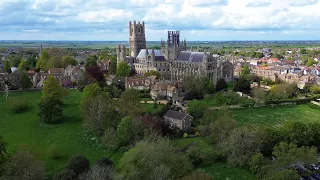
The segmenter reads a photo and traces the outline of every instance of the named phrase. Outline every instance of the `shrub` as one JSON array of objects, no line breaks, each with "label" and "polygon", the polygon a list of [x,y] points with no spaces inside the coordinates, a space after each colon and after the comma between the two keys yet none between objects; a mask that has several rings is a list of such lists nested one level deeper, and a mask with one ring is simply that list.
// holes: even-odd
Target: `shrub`
[{"label": "shrub", "polygon": [[29,107],[28,102],[26,99],[18,99],[20,100],[14,99],[16,100],[10,100],[9,103],[10,109],[15,113],[20,113],[25,112],[28,108]]},{"label": "shrub", "polygon": [[77,177],[80,174],[85,172],[89,170],[90,168],[90,161],[85,157],[81,155],[75,155],[70,158],[69,157],[68,163],[66,167],[66,169],[73,171],[73,172]]},{"label": "shrub", "polygon": [[119,145],[116,132],[113,128],[107,128],[104,133],[104,134],[101,139],[102,143],[104,146],[106,148],[110,150],[117,150],[117,149]]},{"label": "shrub", "polygon": [[201,125],[197,127],[199,132],[201,136],[209,136],[211,133],[210,126],[208,125]]},{"label": "shrub", "polygon": [[198,147],[192,146],[187,150],[188,157],[190,158],[190,159],[194,167],[199,167],[201,165],[202,161],[202,157],[200,155],[200,149]]},{"label": "shrub", "polygon": [[219,149],[215,150],[212,150],[205,154],[205,156],[203,160],[203,164],[204,166],[213,164],[214,163],[221,162],[226,160],[226,153],[222,150],[218,150]]},{"label": "shrub", "polygon": [[55,160],[58,159],[62,158],[61,157],[61,154],[58,148],[55,144],[54,144],[50,146],[47,151],[47,155],[51,158]]}]

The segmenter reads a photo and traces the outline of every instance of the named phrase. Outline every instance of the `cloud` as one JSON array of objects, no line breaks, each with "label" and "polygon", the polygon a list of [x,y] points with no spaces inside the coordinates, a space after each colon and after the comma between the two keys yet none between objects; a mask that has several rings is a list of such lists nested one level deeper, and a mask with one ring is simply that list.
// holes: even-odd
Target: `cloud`
[{"label": "cloud", "polygon": [[245,6],[248,7],[265,7],[270,5],[271,3],[272,2],[264,1],[253,1],[255,2],[250,2]]},{"label": "cloud", "polygon": [[[33,38],[50,39],[98,40],[128,40],[128,21],[138,20],[139,21],[144,20],[146,24],[147,39],[152,40],[158,40],[161,38],[165,38],[167,30],[180,30],[182,35],[188,39],[203,40],[228,39],[232,38],[237,39],[235,35],[242,36],[238,38],[246,39],[267,38],[286,38],[290,36],[294,39],[312,37],[317,38],[320,31],[320,2],[313,0],[303,0],[299,1],[291,0],[191,0],[63,0],[0,0],[0,38],[14,38],[29,39]],[[285,36],[283,36],[283,32],[286,32]]]},{"label": "cloud", "polygon": [[294,0],[291,4],[290,2],[290,6],[303,6],[314,5],[318,3],[318,0]]}]

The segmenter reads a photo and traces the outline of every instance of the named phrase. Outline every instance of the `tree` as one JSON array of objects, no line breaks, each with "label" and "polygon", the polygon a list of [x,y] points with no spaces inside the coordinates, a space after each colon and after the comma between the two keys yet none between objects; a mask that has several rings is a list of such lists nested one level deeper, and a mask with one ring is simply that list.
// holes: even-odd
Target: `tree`
[{"label": "tree", "polygon": [[104,79],[103,75],[101,71],[100,67],[96,66],[91,66],[86,68],[86,72],[93,78],[97,81],[103,81]]},{"label": "tree", "polygon": [[85,67],[87,68],[93,66],[97,66],[97,62],[98,58],[96,55],[91,55],[86,58]]},{"label": "tree", "polygon": [[117,70],[116,75],[120,77],[125,77],[130,75],[131,68],[128,64],[127,62],[120,62],[117,67]]},{"label": "tree", "polygon": [[298,162],[298,161],[308,163],[316,162],[316,155],[317,151],[316,148],[304,147],[298,148],[296,144],[284,142],[280,142],[279,145],[278,145],[274,147],[273,155],[275,156],[276,160],[276,167],[288,167],[292,164],[294,164]]},{"label": "tree", "polygon": [[61,59],[62,67],[66,68],[68,65],[73,65],[73,66],[77,65],[77,61],[73,58],[70,56],[63,56]]},{"label": "tree", "polygon": [[228,86],[226,82],[223,78],[222,78],[218,80],[216,86],[216,91],[222,91],[226,90]]},{"label": "tree", "polygon": [[282,84],[273,85],[270,89],[270,94],[271,99],[282,99],[291,98],[295,96],[296,94],[297,89],[297,85],[293,84],[282,83]]},{"label": "tree", "polygon": [[61,60],[60,61],[59,57],[55,56],[53,56],[49,58],[46,68],[48,69],[53,68],[60,68],[62,67]]},{"label": "tree", "polygon": [[243,70],[242,68],[241,74],[242,76],[249,75],[251,71],[248,65],[246,65],[248,64],[244,65]]},{"label": "tree", "polygon": [[3,179],[18,180],[41,180],[45,179],[45,171],[44,164],[36,159],[31,153],[32,152],[22,151],[18,151],[13,157],[9,159],[9,160],[5,165],[5,173]]},{"label": "tree", "polygon": [[316,85],[312,85],[310,88],[310,92],[313,94],[320,94],[320,86]]},{"label": "tree", "polygon": [[115,109],[115,107],[112,101],[107,95],[101,94],[99,95],[98,95],[83,99],[81,103],[81,109],[84,119],[84,125],[90,130],[95,132],[98,136],[102,136],[104,131],[107,127],[115,127],[117,124],[116,120],[117,120],[116,116],[117,116]]},{"label": "tree", "polygon": [[43,50],[41,53],[40,57],[36,64],[36,69],[40,69],[47,70],[47,65],[50,57],[48,52],[47,50]]},{"label": "tree", "polygon": [[49,76],[47,80],[44,81],[44,84],[42,92],[42,96],[38,105],[39,109],[39,110],[38,114],[43,122],[53,124],[61,121],[62,119],[63,106],[63,102],[62,100],[65,94],[63,88],[59,85],[57,80],[52,76]]},{"label": "tree", "polygon": [[4,63],[4,65],[3,70],[8,73],[11,73],[11,66],[9,61],[7,59]]},{"label": "tree", "polygon": [[261,174],[266,163],[266,158],[262,155],[264,154],[258,153],[254,155],[251,159],[251,160],[249,164],[251,172],[252,172],[258,176],[260,179],[261,177],[260,172]]},{"label": "tree", "polygon": [[115,73],[116,75],[117,67],[117,59],[116,58],[114,59],[112,58],[111,64],[109,68],[109,73],[114,75]]},{"label": "tree", "polygon": [[213,178],[206,173],[200,170],[197,170],[188,175],[182,178],[182,180],[213,180]]},{"label": "tree", "polygon": [[126,152],[120,161],[119,166],[119,179],[144,179],[149,180],[157,178],[158,179],[179,179],[186,175],[192,170],[192,166],[188,158],[184,154],[180,153],[176,153],[176,149],[168,139],[158,138],[155,140],[151,141],[141,141],[136,144],[135,147]]},{"label": "tree", "polygon": [[44,84],[42,92],[42,96],[53,96],[60,99],[63,99],[64,96],[63,89],[59,84],[57,78],[56,80],[53,76],[49,76],[47,80],[45,80],[43,84]]},{"label": "tree", "polygon": [[119,142],[117,138],[117,134],[114,128],[107,128],[104,132],[103,136],[101,137],[101,141],[105,148],[109,150],[113,150],[111,151],[117,150],[118,146],[119,146]]},{"label": "tree", "polygon": [[63,109],[63,104],[62,100],[56,97],[52,96],[44,96],[40,98],[40,101],[38,105],[39,109],[38,115],[39,115],[41,120],[46,123],[53,124],[57,123],[62,121],[63,113],[62,115]]},{"label": "tree", "polygon": [[29,66],[29,68],[34,68],[36,65],[37,61],[34,55],[30,55],[27,59],[26,62]]},{"label": "tree", "polygon": [[207,105],[204,103],[200,101],[196,100],[191,100],[193,101],[189,102],[188,106],[187,111],[190,115],[196,119],[201,118],[203,117],[204,113],[206,110],[207,109]]},{"label": "tree", "polygon": [[247,126],[242,127],[234,129],[223,145],[225,150],[226,150],[228,157],[228,161],[230,164],[243,166],[244,165],[248,165],[250,161],[253,156],[254,155],[262,150],[263,141],[264,137],[263,138],[263,133],[256,129],[253,129]]},{"label": "tree", "polygon": [[260,103],[264,103],[266,99],[266,91],[262,88],[256,88],[252,90],[252,95],[254,98],[256,102]]},{"label": "tree", "polygon": [[317,64],[316,63],[313,58],[309,58],[306,64],[308,66],[312,66],[313,64]]},{"label": "tree", "polygon": [[20,77],[19,80],[20,78],[19,82],[20,80],[20,85],[23,89],[30,88],[34,85],[32,84],[31,80],[26,72],[22,72]]},{"label": "tree", "polygon": [[241,78],[236,82],[234,87],[233,90],[233,91],[237,92],[238,91],[245,93],[248,93],[246,94],[250,93],[251,88],[250,85],[251,83],[249,82],[251,81],[243,77],[239,77]]},{"label": "tree", "polygon": [[267,177],[266,180],[290,180],[288,179],[293,180],[299,180],[302,178],[295,172],[297,171],[289,169],[285,169],[283,170],[274,172],[269,176],[271,177]]},{"label": "tree", "polygon": [[3,168],[2,170],[2,168],[5,163],[7,159],[7,144],[4,140],[2,136],[0,136],[0,176],[2,173]]},{"label": "tree", "polygon": [[92,83],[94,84],[87,85],[83,90],[83,95],[82,99],[86,99],[90,98],[95,97],[103,93],[103,91],[101,87],[96,83]]},{"label": "tree", "polygon": [[22,56],[18,54],[17,55],[13,54],[9,56],[9,59],[11,67],[18,67],[22,59]]},{"label": "tree", "polygon": [[161,75],[158,71],[152,70],[150,72],[146,72],[144,75],[145,77],[153,75],[157,76],[158,79],[159,77],[160,79]]},{"label": "tree", "polygon": [[28,61],[22,60],[19,65],[18,68],[20,70],[28,70],[29,68],[29,64],[26,62]]},{"label": "tree", "polygon": [[225,141],[232,131],[237,126],[237,122],[232,118],[232,114],[228,111],[223,111],[222,114],[217,120],[210,124],[211,138],[212,140],[220,146],[222,146]]},{"label": "tree", "polygon": [[133,117],[134,117],[141,114],[143,110],[142,109],[140,104],[139,95],[138,91],[137,91],[133,89],[126,89],[121,95],[118,102],[118,108],[123,115],[129,115]]},{"label": "tree", "polygon": [[117,137],[119,141],[120,145],[125,146],[133,143],[138,140],[142,139],[144,136],[144,131],[145,127],[143,123],[140,121],[138,121],[130,116],[123,117],[120,123],[117,127]]},{"label": "tree", "polygon": [[69,158],[68,162],[64,170],[57,174],[53,179],[56,180],[72,180],[80,178],[82,175],[83,174],[87,173],[90,169],[90,161],[85,157],[81,155],[77,154]]},{"label": "tree", "polygon": [[302,54],[307,54],[307,50],[303,48],[304,49],[300,49],[299,53]]},{"label": "tree", "polygon": [[114,169],[110,166],[106,167],[102,167],[98,165],[94,165],[89,171],[84,173],[80,175],[79,180],[114,180],[115,178],[115,174]]}]

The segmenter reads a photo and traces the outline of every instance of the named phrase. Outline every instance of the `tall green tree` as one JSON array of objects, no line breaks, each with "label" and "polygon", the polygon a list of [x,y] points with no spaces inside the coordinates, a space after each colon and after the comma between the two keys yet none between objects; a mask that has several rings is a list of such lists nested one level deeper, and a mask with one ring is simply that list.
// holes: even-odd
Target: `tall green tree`
[{"label": "tall green tree", "polygon": [[47,80],[44,81],[44,84],[42,92],[42,96],[38,105],[39,109],[39,110],[38,114],[43,122],[51,124],[57,123],[62,121],[63,104],[63,100],[62,100],[65,94],[64,90],[63,89],[59,84],[57,80],[52,76],[49,76]]},{"label": "tall green tree", "polygon": [[103,89],[96,83],[92,83],[94,84],[87,85],[83,90],[83,98],[81,99],[86,99],[90,98],[95,97],[103,93]]},{"label": "tall green tree", "polygon": [[125,77],[130,75],[131,68],[128,64],[127,62],[120,62],[117,67],[117,70],[116,75],[120,77]]},{"label": "tall green tree", "polygon": [[239,91],[247,94],[250,93],[251,88],[250,85],[251,84],[250,80],[246,79],[248,78],[240,77],[240,79],[236,82],[234,87],[233,90],[234,91],[236,92]]},{"label": "tall green tree", "polygon": [[85,67],[87,68],[93,66],[97,66],[97,62],[98,58],[96,55],[91,55],[87,57],[85,63]]},{"label": "tall green tree", "polygon": [[26,61],[30,68],[32,68],[36,67],[37,60],[36,59],[33,55],[32,55],[28,57]]},{"label": "tall green tree", "polygon": [[139,121],[135,119],[130,116],[123,117],[120,123],[117,127],[117,137],[119,141],[120,145],[125,146],[133,143],[137,140],[139,140],[143,138],[144,136],[144,131],[146,128],[142,121]]},{"label": "tall green tree", "polygon": [[20,70],[28,70],[29,68],[29,64],[26,62],[28,61],[22,60],[19,65],[18,68]]},{"label": "tall green tree", "polygon": [[38,69],[47,70],[47,66],[50,56],[47,50],[43,50],[41,53],[39,60],[37,61],[36,68]]},{"label": "tall green tree", "polygon": [[11,66],[9,60],[6,60],[4,63],[4,71],[8,73],[11,73]]},{"label": "tall green tree", "polygon": [[47,80],[45,80],[43,84],[44,84],[42,92],[42,95],[43,97],[52,96],[59,98],[59,99],[63,99],[64,96],[63,89],[59,83],[57,79],[56,80],[53,76],[49,76]]},{"label": "tall green tree", "polygon": [[250,162],[252,157],[257,153],[258,153],[262,150],[264,137],[262,136],[265,134],[256,129],[252,129],[251,127],[245,126],[243,127],[234,129],[231,133],[230,135],[224,143],[224,149],[226,150],[228,157],[228,161],[230,164],[243,166],[244,165],[249,165]]},{"label": "tall green tree", "polygon": [[248,65],[246,65],[248,64],[244,65],[243,70],[242,68],[241,74],[242,76],[249,75],[251,71]]},{"label": "tall green tree", "polygon": [[22,72],[20,76],[20,85],[23,89],[30,88],[34,85],[32,83],[31,80],[26,72]]},{"label": "tall green tree", "polygon": [[58,56],[53,56],[51,57],[50,57],[48,61],[46,69],[47,67],[47,69],[54,68],[61,68],[62,66],[61,61]]},{"label": "tall green tree", "polygon": [[73,65],[73,66],[77,65],[77,62],[73,57],[69,56],[63,56],[61,59],[62,67],[66,68],[68,65]]},{"label": "tall green tree", "polygon": [[22,59],[22,56],[18,54],[13,54],[9,56],[10,65],[13,67],[18,67]]},{"label": "tall green tree", "polygon": [[130,116],[134,117],[141,114],[142,113],[142,109],[140,103],[139,96],[139,92],[133,89],[126,89],[121,95],[118,102],[118,108],[123,115]]},{"label": "tall green tree", "polygon": [[207,105],[204,102],[196,100],[191,100],[193,101],[189,102],[187,111],[190,115],[196,119],[201,118],[203,117],[204,113],[207,109]]},{"label": "tall green tree", "polygon": [[84,125],[90,130],[94,132],[99,136],[102,136],[105,129],[109,127],[113,127],[114,128],[118,124],[117,119],[118,114],[116,112],[115,106],[112,100],[109,96],[102,94],[97,95],[92,97],[86,98],[81,102],[81,109],[84,119]]}]

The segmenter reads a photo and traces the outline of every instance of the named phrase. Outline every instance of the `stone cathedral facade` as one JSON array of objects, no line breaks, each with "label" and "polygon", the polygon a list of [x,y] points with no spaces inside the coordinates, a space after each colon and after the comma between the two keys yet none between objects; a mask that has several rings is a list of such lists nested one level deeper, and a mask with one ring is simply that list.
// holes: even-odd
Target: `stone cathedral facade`
[{"label": "stone cathedral facade", "polygon": [[201,52],[187,51],[186,40],[182,41],[180,39],[180,31],[168,31],[168,37],[167,41],[161,41],[161,50],[151,50],[146,48],[145,27],[144,22],[140,23],[133,20],[133,24],[130,20],[129,25],[129,46],[130,56],[126,56],[126,48],[123,44],[116,47],[118,63],[123,61],[128,62],[137,74],[141,75],[152,70],[160,72],[164,78],[175,82],[183,82],[183,79],[187,76],[196,76],[198,77],[207,76],[215,85],[218,79],[223,78],[228,82],[233,81],[234,68],[233,66],[231,57],[222,56],[208,52]]}]

